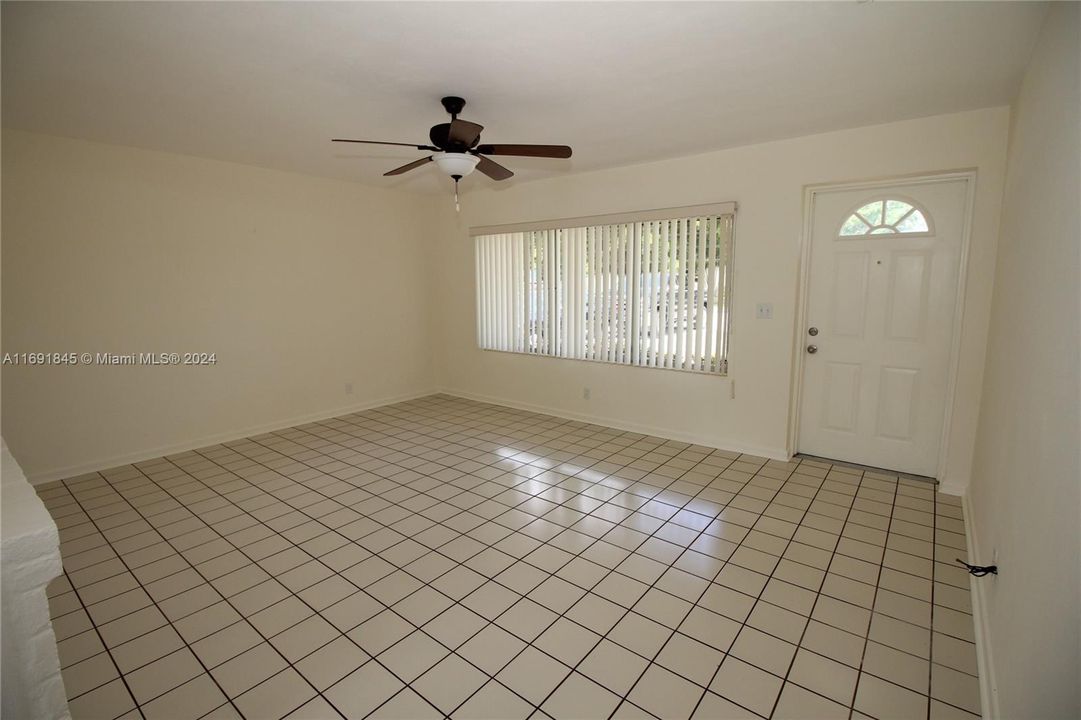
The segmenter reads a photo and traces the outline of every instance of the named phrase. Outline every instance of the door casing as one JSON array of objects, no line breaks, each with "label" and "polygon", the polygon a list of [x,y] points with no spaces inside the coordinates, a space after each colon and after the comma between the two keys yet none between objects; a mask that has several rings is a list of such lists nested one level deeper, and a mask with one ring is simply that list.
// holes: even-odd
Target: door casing
[{"label": "door casing", "polygon": [[952,335],[949,354],[947,392],[936,476],[941,482],[946,476],[950,434],[956,394],[956,379],[958,374],[966,292],[966,282],[977,173],[974,168],[951,171],[900,176],[871,180],[805,185],[803,200],[803,223],[799,241],[799,266],[797,292],[797,308],[793,330],[791,387],[786,450],[790,458],[796,454],[799,446],[799,426],[805,361],[803,331],[807,321],[807,309],[809,300],[811,248],[816,194],[841,190],[873,190],[881,188],[962,180],[966,182],[965,205],[963,211],[960,256],[958,266]]}]

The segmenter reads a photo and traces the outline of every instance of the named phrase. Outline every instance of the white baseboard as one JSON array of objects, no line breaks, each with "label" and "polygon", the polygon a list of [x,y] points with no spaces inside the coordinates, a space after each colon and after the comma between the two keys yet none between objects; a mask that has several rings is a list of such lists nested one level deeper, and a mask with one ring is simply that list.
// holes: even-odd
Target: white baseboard
[{"label": "white baseboard", "polygon": [[56,480],[70,478],[87,473],[149,460],[212,445],[239,440],[261,434],[285,429],[307,423],[324,420],[374,408],[424,397],[436,393],[435,389],[428,389],[423,391],[381,398],[279,420],[225,433],[221,433],[181,442],[130,453],[102,458],[79,464],[37,472],[29,476],[31,485],[38,485]]},{"label": "white baseboard", "polygon": [[583,413],[577,413],[558,408],[521,402],[448,388],[435,388],[417,392],[381,398],[328,410],[277,420],[272,422],[139,451],[101,458],[86,462],[32,473],[29,477],[31,484],[37,485],[101,470],[144,461],[212,445],[238,440],[260,434],[285,429],[306,423],[324,420],[381,406],[414,399],[438,393],[594,424],[752,455],[785,461],[791,459],[785,449],[747,445],[739,442],[718,441],[704,435],[675,431],[667,428]]},{"label": "white baseboard", "polygon": [[654,436],[777,460],[788,461],[790,457],[785,448],[779,448],[752,446],[736,442],[723,441],[720,445],[715,438],[697,434],[680,432],[667,428],[640,423],[628,422],[620,419],[575,412],[559,408],[510,400],[505,398],[483,395],[451,388],[441,388],[437,392],[448,395],[567,419],[610,427],[622,430]]},{"label": "white baseboard", "polygon": [[[989,620],[986,607],[985,593],[988,580],[970,576],[970,589],[972,604],[982,717],[989,720],[1001,717],[999,712],[996,679],[990,639]],[[962,494],[962,504],[965,528],[969,549],[969,562],[976,564],[986,561],[977,546],[974,519],[968,492]],[[993,576],[990,581],[994,582]]]}]

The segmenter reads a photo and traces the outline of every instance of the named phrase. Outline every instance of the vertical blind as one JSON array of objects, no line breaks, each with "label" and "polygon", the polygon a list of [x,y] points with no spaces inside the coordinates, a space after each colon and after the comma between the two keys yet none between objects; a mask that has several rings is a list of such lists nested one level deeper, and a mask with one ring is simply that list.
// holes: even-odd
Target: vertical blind
[{"label": "vertical blind", "polygon": [[475,238],[478,345],[486,349],[719,374],[727,374],[733,211],[706,214],[601,222],[573,226],[489,232],[482,228]]}]

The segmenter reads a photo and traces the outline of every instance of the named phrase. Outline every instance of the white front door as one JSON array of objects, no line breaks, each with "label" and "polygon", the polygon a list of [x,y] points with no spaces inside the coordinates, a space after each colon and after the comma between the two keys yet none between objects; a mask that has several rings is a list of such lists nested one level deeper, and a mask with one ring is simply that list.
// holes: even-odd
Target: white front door
[{"label": "white front door", "polygon": [[936,475],[946,406],[968,179],[952,179],[869,189],[815,192],[813,199],[807,321],[803,331],[804,364],[797,449],[802,453],[927,476]]}]

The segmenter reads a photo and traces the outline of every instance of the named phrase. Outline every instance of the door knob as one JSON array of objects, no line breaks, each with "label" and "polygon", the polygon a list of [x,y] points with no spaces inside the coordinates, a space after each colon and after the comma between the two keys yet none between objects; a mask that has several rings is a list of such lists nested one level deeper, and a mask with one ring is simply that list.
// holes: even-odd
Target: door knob
[{"label": "door knob", "polygon": [[817,346],[815,345],[808,345],[806,349],[806,351],[810,354],[815,354],[818,350]]}]

